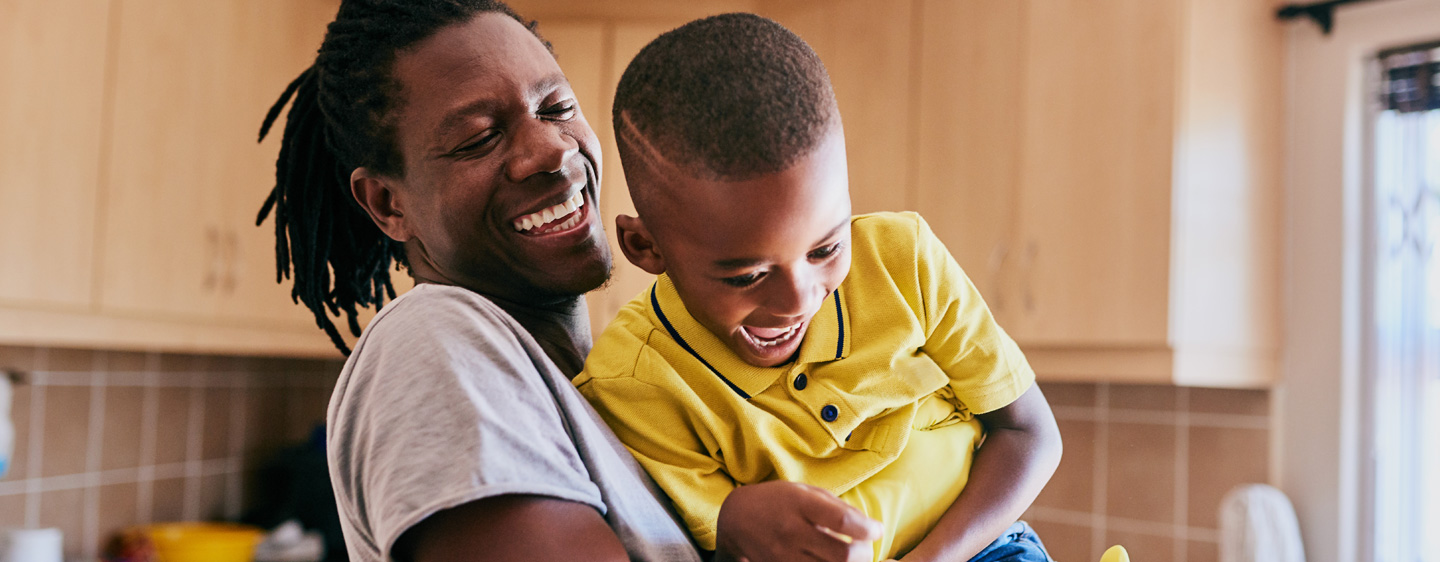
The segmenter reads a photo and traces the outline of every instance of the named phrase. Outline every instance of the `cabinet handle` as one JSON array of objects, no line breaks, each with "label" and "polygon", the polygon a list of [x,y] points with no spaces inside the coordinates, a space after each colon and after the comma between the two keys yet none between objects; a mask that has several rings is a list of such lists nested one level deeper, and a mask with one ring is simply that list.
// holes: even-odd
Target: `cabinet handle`
[{"label": "cabinet handle", "polygon": [[1002,283],[1003,279],[1003,267],[1008,254],[1008,247],[1003,240],[995,244],[987,262],[989,288],[992,288],[992,309],[997,312],[1004,310],[1006,300]]},{"label": "cabinet handle", "polygon": [[1023,304],[1026,314],[1034,314],[1036,306],[1033,288],[1034,283],[1033,278],[1034,265],[1038,258],[1038,245],[1032,240],[1027,242],[1025,254],[1023,262],[1024,273],[1023,296]]},{"label": "cabinet handle", "polygon": [[206,239],[206,249],[208,266],[202,282],[202,289],[206,292],[213,291],[219,283],[221,262],[220,251],[220,235],[217,229],[211,226],[207,226],[205,231]]},{"label": "cabinet handle", "polygon": [[225,265],[225,273],[221,285],[222,292],[226,294],[233,294],[238,282],[237,279],[238,259],[238,237],[234,230],[226,230],[224,239],[223,262]]}]

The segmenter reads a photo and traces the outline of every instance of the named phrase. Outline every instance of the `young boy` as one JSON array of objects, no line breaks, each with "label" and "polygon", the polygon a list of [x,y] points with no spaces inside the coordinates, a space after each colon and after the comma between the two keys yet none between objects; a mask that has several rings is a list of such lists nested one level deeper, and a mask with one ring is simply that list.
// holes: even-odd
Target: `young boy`
[{"label": "young boy", "polygon": [[[659,277],[654,287],[630,302],[598,339],[576,384],[674,503],[698,544],[725,557],[760,559],[791,549],[816,552],[814,545],[873,547],[868,559],[1049,561],[1037,537],[1019,519],[1058,465],[1062,445],[1052,415],[1020,350],[997,324],[953,258],[918,215],[886,213],[851,217],[842,125],[825,68],[802,40],[774,22],[749,14],[730,14],[693,22],[657,38],[630,63],[619,84],[613,115],[622,161],[639,217],[617,218],[621,250],[632,263]],[[827,491],[880,523],[883,533],[843,536],[826,528],[846,513],[821,516],[778,501],[752,502],[734,518],[742,540],[716,545],[719,508],[737,488],[771,481],[801,482]]]}]

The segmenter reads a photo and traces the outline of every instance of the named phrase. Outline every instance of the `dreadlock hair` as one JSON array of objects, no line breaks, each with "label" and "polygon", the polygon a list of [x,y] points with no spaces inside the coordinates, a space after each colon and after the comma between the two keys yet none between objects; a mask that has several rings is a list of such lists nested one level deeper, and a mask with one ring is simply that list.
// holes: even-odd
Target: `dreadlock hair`
[{"label": "dreadlock hair", "polygon": [[[740,181],[787,169],[816,148],[838,118],[837,105],[826,69],[814,51],[798,36],[776,22],[750,13],[728,13],[694,21],[659,36],[640,51],[622,74],[613,103],[613,119],[618,147],[627,175],[649,167],[646,146],[693,177],[721,181]],[[627,181],[638,209],[650,198],[646,181]]]},{"label": "dreadlock hair", "polygon": [[446,26],[466,21],[481,13],[500,13],[515,19],[538,36],[535,22],[526,22],[504,3],[494,0],[343,0],[335,20],[330,23],[314,64],[291,82],[268,112],[258,133],[262,142],[286,104],[293,101],[284,126],[282,143],[276,166],[276,184],[258,213],[257,227],[275,210],[277,282],[293,275],[292,299],[312,310],[317,324],[346,356],[351,353],[331,317],[345,314],[351,334],[359,336],[358,307],[382,307],[385,300],[397,297],[389,274],[393,262],[409,267],[402,244],[386,236],[352,197],[349,184],[352,170],[363,166],[387,175],[403,175],[403,160],[396,145],[392,110],[400,105],[401,86],[392,75],[397,53],[429,37]]}]

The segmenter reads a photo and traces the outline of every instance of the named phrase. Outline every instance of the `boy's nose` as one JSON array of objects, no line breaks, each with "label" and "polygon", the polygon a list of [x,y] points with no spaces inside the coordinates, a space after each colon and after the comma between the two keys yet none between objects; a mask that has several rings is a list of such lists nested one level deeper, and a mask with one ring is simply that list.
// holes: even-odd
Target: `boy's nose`
[{"label": "boy's nose", "polygon": [[782,282],[773,284],[774,288],[767,303],[769,311],[772,315],[782,317],[793,317],[802,320],[815,310],[828,293],[824,287],[814,282],[805,275],[790,274],[785,276]]}]

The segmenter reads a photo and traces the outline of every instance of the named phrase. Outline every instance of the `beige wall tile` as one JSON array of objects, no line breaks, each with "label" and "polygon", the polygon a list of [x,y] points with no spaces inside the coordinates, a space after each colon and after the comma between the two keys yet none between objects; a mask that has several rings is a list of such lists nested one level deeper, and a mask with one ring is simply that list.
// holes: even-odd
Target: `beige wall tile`
[{"label": "beige wall tile", "polygon": [[103,553],[113,539],[126,529],[140,523],[138,508],[138,486],[135,482],[102,486],[99,488],[98,505],[98,549]]},{"label": "beige wall tile", "polygon": [[1192,540],[1188,542],[1187,562],[1218,562],[1219,557],[1218,544],[1214,542]]},{"label": "beige wall tile", "polygon": [[158,415],[155,464],[166,464],[186,461],[190,416],[190,406],[191,388],[158,388],[159,415]]},{"label": "beige wall tile", "polygon": [[206,460],[225,458],[230,455],[231,417],[232,409],[236,396],[243,396],[238,389],[226,388],[209,388],[204,391],[204,414],[201,459]]},{"label": "beige wall tile", "polygon": [[25,525],[26,509],[26,505],[27,497],[25,493],[19,494],[7,495],[0,495],[0,528],[11,527],[21,527]]},{"label": "beige wall tile", "polygon": [[180,478],[155,480],[153,484],[152,501],[152,521],[157,523],[181,521],[183,519],[185,479]]},{"label": "beige wall tile", "polygon": [[1172,386],[1148,385],[1111,385],[1109,389],[1109,403],[1111,408],[1120,409],[1171,411],[1175,410],[1177,402],[1177,388]]},{"label": "beige wall tile", "polygon": [[1255,429],[1193,427],[1189,431],[1190,448],[1188,518],[1189,525],[1217,529],[1219,504],[1224,494],[1237,485],[1248,483],[1264,483],[1268,475],[1268,431]]},{"label": "beige wall tile", "polygon": [[85,349],[51,348],[47,350],[44,370],[54,372],[94,372],[96,351]]},{"label": "beige wall tile", "polygon": [[287,432],[287,401],[290,388],[247,388],[245,405],[246,409],[245,450],[247,456],[264,457],[274,452],[286,442]]},{"label": "beige wall tile", "polygon": [[31,399],[33,387],[28,385],[15,386],[14,391],[11,414],[15,432],[14,452],[8,473],[2,478],[6,480],[17,480],[27,478],[28,474],[30,439],[29,439],[32,415],[31,406]]},{"label": "beige wall tile", "polygon": [[42,458],[42,475],[46,477],[82,473],[86,471],[91,403],[91,387],[50,386],[45,389],[44,420],[44,440]]},{"label": "beige wall tile", "polygon": [[0,346],[0,369],[12,369],[27,372],[35,369],[35,363],[36,349],[32,347],[22,346]]},{"label": "beige wall tile", "polygon": [[201,372],[205,371],[208,363],[207,356],[203,355],[185,354],[163,354],[159,356],[158,370],[162,372]]},{"label": "beige wall tile", "polygon": [[201,478],[199,489],[199,517],[203,520],[218,520],[224,517],[225,511],[226,475],[209,475]]},{"label": "beige wall tile", "polygon": [[[1117,544],[1125,547],[1131,559],[1138,562],[1170,561],[1175,559],[1175,538],[1133,533],[1129,533],[1111,529],[1106,534],[1104,548]],[[1089,560],[1099,560],[1098,553]]]},{"label": "beige wall tile", "polygon": [[83,551],[85,492],[84,488],[45,492],[40,493],[40,513],[39,526],[43,528],[50,527],[59,528],[64,535],[64,549],[67,557],[74,557]]},{"label": "beige wall tile", "polygon": [[1190,411],[1204,413],[1227,413],[1251,415],[1269,415],[1269,392],[1264,390],[1219,389],[1211,388],[1192,388],[1189,393]]},{"label": "beige wall tile", "polygon": [[1064,453],[1060,465],[1055,474],[1035,502],[1036,505],[1085,512],[1092,512],[1093,502],[1095,459],[1095,423],[1090,421],[1058,420],[1064,446]]},{"label": "beige wall tile", "polygon": [[101,470],[108,470],[139,467],[141,463],[141,432],[145,389],[138,387],[106,387],[105,392],[105,423],[102,433],[103,437],[101,459]]},{"label": "beige wall tile", "polygon": [[290,410],[287,420],[288,429],[287,440],[291,442],[303,442],[308,440],[312,432],[317,426],[325,424],[326,412],[330,395],[330,390],[321,388],[296,388],[291,391],[290,399]]},{"label": "beige wall tile", "polygon": [[1087,526],[1078,526],[1046,521],[1034,521],[1029,522],[1040,538],[1050,556],[1057,561],[1070,562],[1092,562],[1098,559],[1098,554],[1092,552],[1091,528]]},{"label": "beige wall tile", "polygon": [[105,360],[107,372],[146,372],[148,368],[151,354],[146,352],[120,351],[109,351]]},{"label": "beige wall tile", "polygon": [[1060,383],[1046,382],[1039,385],[1050,404],[1056,406],[1092,407],[1096,404],[1096,384]]},{"label": "beige wall tile", "polygon": [[1111,423],[1108,441],[1107,514],[1148,521],[1171,523],[1174,519],[1176,443],[1174,427],[1167,425]]}]

